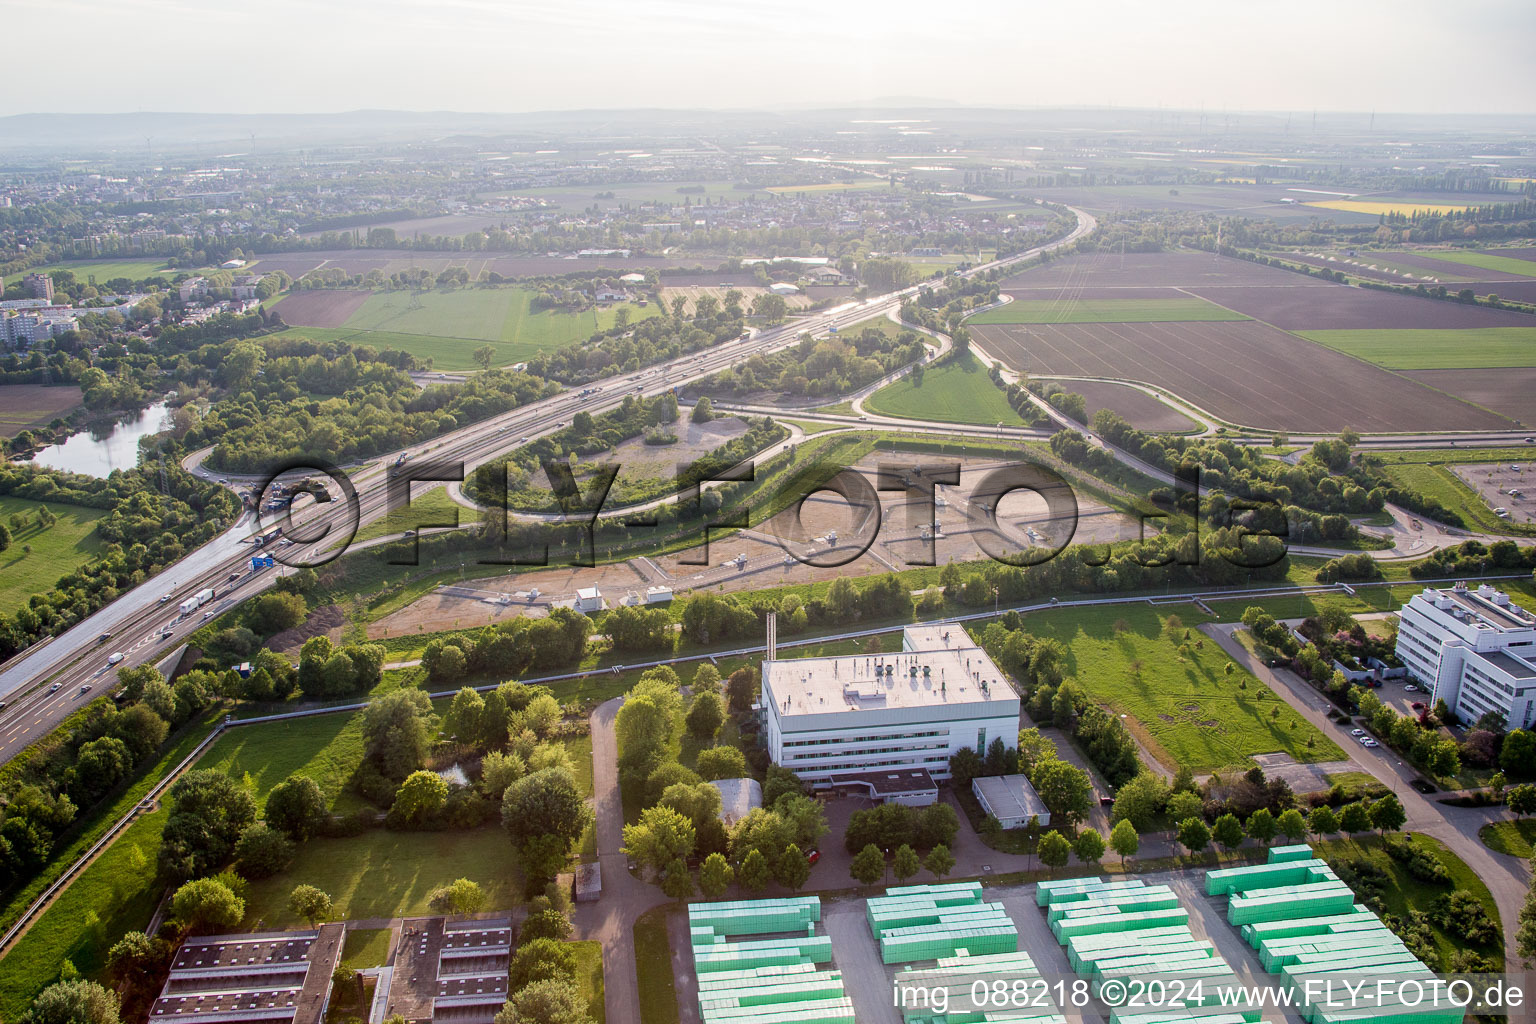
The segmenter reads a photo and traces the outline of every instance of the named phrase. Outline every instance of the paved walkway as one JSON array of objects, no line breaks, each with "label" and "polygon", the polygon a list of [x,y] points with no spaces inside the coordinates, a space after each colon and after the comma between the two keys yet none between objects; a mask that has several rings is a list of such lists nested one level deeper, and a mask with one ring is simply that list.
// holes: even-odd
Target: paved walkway
[{"label": "paved walkway", "polygon": [[618,779],[617,748],[614,723],[623,698],[615,698],[598,706],[590,716],[592,744],[596,843],[602,871],[603,894],[597,902],[576,904],[572,918],[577,938],[599,941],[602,948],[606,1019],[612,1023],[638,1019],[639,993],[633,934],[634,923],[645,911],[668,901],[658,888],[641,882],[630,873],[626,856],[622,852],[623,811]]}]

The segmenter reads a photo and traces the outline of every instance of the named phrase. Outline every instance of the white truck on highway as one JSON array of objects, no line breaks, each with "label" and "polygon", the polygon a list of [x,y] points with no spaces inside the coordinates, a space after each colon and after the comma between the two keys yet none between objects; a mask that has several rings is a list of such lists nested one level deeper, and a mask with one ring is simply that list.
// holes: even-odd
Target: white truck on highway
[{"label": "white truck on highway", "polygon": [[214,591],[210,588],[205,588],[193,596],[181,602],[178,607],[180,614],[184,617],[214,598]]}]

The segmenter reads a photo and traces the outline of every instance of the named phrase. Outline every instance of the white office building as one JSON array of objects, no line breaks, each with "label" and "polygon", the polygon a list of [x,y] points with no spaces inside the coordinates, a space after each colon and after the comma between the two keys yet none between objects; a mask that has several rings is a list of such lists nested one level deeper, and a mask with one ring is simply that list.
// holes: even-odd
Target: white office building
[{"label": "white office building", "polygon": [[1396,651],[1410,678],[1430,691],[1432,701],[1443,700],[1460,721],[1471,724],[1490,711],[1502,713],[1508,728],[1530,729],[1536,722],[1536,616],[1511,602],[1507,594],[1486,585],[1471,589],[1461,582],[1451,589],[1426,588],[1402,608]]},{"label": "white office building", "polygon": [[836,657],[777,659],[776,626],[770,618],[768,654],[763,663],[761,708],[766,739],[772,759],[817,787],[864,786],[876,797],[915,804],[933,801],[933,781],[949,778],[948,759],[962,748],[984,749],[996,738],[1013,747],[1019,727],[1020,699],[1000,670],[959,624],[914,625],[904,628],[902,652]]}]

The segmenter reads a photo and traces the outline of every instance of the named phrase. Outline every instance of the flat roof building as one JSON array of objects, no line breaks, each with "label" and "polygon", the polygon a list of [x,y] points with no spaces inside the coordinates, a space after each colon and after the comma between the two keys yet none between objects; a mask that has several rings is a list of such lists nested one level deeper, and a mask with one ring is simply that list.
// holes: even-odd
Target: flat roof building
[{"label": "flat roof building", "polygon": [[1410,678],[1428,688],[1431,702],[1443,700],[1460,721],[1470,724],[1492,711],[1502,714],[1508,728],[1530,729],[1536,722],[1536,616],[1512,602],[1507,594],[1484,584],[1472,591],[1463,582],[1450,589],[1427,588],[1402,607],[1396,651]]},{"label": "flat roof building", "polygon": [[1050,825],[1050,814],[1026,776],[1019,774],[1002,776],[979,777],[972,780],[972,790],[983,810],[996,819],[1004,829],[1025,828],[1033,818],[1037,825],[1044,827]]},{"label": "flat roof building", "polygon": [[150,1010],[149,1021],[175,1020],[180,1024],[318,1024],[324,1020],[331,989],[331,978],[341,956],[345,930],[341,923],[330,923],[315,931],[204,936],[188,939],[176,953],[166,983]]},{"label": "flat roof building", "polygon": [[983,750],[996,737],[1012,746],[1019,727],[1020,699],[1001,671],[959,624],[925,624],[905,627],[901,652],[838,657],[777,659],[776,624],[770,618],[768,654],[763,663],[761,709],[771,759],[819,788],[847,784],[851,774],[895,775],[923,770],[933,779],[948,779],[950,757],[965,747]]}]

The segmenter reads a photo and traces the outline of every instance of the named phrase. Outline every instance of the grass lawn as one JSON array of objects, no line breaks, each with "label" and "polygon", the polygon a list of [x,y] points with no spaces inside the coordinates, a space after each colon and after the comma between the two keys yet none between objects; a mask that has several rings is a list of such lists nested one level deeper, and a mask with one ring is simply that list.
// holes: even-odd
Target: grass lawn
[{"label": "grass lawn", "polygon": [[[1255,677],[1238,667],[1229,677],[1223,671],[1231,659],[1195,627],[1210,620],[1190,607],[1177,611],[1191,639],[1169,640],[1163,632],[1167,614],[1145,606],[1113,606],[1104,608],[1072,608],[1032,614],[1025,618],[1025,628],[1035,635],[1057,638],[1067,650],[1063,669],[1091,697],[1115,712],[1130,716],[1126,724],[1168,767],[1186,766],[1196,773],[1250,764],[1253,754],[1283,751],[1304,762],[1342,759],[1343,752]],[[1179,655],[1178,646],[1188,643],[1188,657]],[[1124,630],[1116,633],[1115,624],[1123,620]],[[1204,638],[1203,649],[1193,646]]]},{"label": "grass lawn", "polygon": [[633,928],[633,947],[635,951],[640,1004],[639,1011],[641,1024],[677,1024],[679,1017],[667,925],[668,905],[649,910],[639,918]]},{"label": "grass lawn", "polygon": [[[1503,962],[1503,950],[1499,911],[1486,885],[1464,861],[1436,838],[1420,834],[1409,834],[1409,841],[1434,855],[1449,871],[1452,881],[1448,886],[1429,884],[1416,880],[1404,866],[1390,857],[1383,847],[1381,837],[1370,835],[1313,843],[1318,855],[1332,866],[1363,858],[1387,873],[1384,901],[1388,912],[1403,918],[1411,910],[1428,912],[1438,896],[1454,891],[1468,891],[1484,905],[1500,937],[1494,947],[1471,947],[1464,939],[1447,934],[1437,926],[1432,926],[1435,942],[1442,956],[1447,959],[1459,949],[1470,948]],[[1442,965],[1430,964],[1431,969],[1440,970]]]},{"label": "grass lawn", "polygon": [[1530,533],[1529,527],[1496,517],[1484,498],[1447,467],[1452,464],[1490,464],[1511,460],[1527,460],[1531,454],[1531,449],[1481,449],[1473,451],[1399,451],[1379,453],[1386,475],[1399,487],[1415,490],[1437,500],[1444,506],[1457,512],[1475,529],[1497,534]]},{"label": "grass lawn", "polygon": [[105,510],[58,503],[45,503],[8,496],[0,498],[0,521],[8,522],[12,514],[33,512],[44,503],[59,518],[53,526],[43,529],[35,521],[19,530],[12,527],[12,543],[0,555],[0,614],[11,615],[35,594],[48,592],[67,573],[100,553],[106,547],[95,531],[96,522],[106,514]]},{"label": "grass lawn", "polygon": [[[1414,255],[1451,263],[1482,269],[1536,277],[1536,263],[1530,260],[1493,254],[1458,249],[1433,251],[1427,250],[1415,250]],[[1497,286],[1489,286],[1491,291]]]},{"label": "grass lawn", "polygon": [[368,346],[381,350],[400,350],[422,359],[431,359],[433,369],[458,371],[479,369],[479,365],[472,356],[476,350],[487,345],[496,350],[495,364],[504,365],[526,360],[539,351],[529,346],[468,338],[445,337],[377,331],[362,331],[350,328],[295,327],[269,336],[306,338],[316,341],[343,341],[353,345]]},{"label": "grass lawn", "polygon": [[351,929],[347,933],[341,961],[356,970],[384,966],[390,953],[390,931],[387,927],[379,929]]},{"label": "grass lawn", "polygon": [[1510,327],[1506,328],[1408,330],[1379,329],[1298,331],[1300,336],[1338,351],[1391,369],[1412,370],[1475,368],[1525,367],[1536,365],[1536,327]]},{"label": "grass lawn", "polygon": [[764,190],[776,194],[793,195],[799,193],[815,193],[854,190],[865,190],[892,189],[888,180],[881,178],[861,178],[850,182],[770,186]]},{"label": "grass lawn", "polygon": [[488,344],[496,351],[495,361],[499,366],[525,360],[540,352],[556,349],[585,339],[595,332],[613,326],[618,308],[628,308],[632,322],[657,314],[656,307],[621,304],[571,313],[531,310],[532,291],[516,288],[473,288],[448,291],[387,291],[372,293],[341,328],[295,327],[281,334],[403,350],[422,358],[431,358],[437,370],[475,370],[474,351]]},{"label": "grass lawn", "polygon": [[18,1019],[38,992],[57,979],[62,962],[68,959],[83,976],[93,976],[104,967],[107,951],[128,930],[146,927],[162,892],[154,882],[155,864],[168,811],[162,809],[139,819],[61,893],[53,904],[6,953],[0,973],[0,1017],[11,1022]]},{"label": "grass lawn", "polygon": [[967,320],[974,324],[1038,324],[1224,321],[1247,320],[1247,316],[1197,297],[1144,299],[1080,299],[1063,302],[1056,300],[1018,300],[980,312]]},{"label": "grass lawn", "polygon": [[289,869],[276,876],[252,882],[244,929],[278,929],[300,927],[306,924],[288,909],[288,894],[299,884],[313,884],[332,896],[336,920],[426,914],[431,891],[464,876],[480,883],[487,896],[486,910],[505,910],[520,904],[523,881],[510,840],[500,827],[492,826],[471,831],[407,832],[375,830],[349,838],[315,838],[304,844]]},{"label": "grass lawn", "polygon": [[903,329],[911,330],[893,321],[888,317],[883,315],[870,318],[839,329],[838,336],[851,338],[860,336],[867,330],[876,330],[888,338],[895,339]]},{"label": "grass lawn", "polygon": [[362,759],[361,712],[321,715],[288,721],[255,724],[232,729],[221,736],[201,759],[198,768],[222,771],[240,779],[249,773],[258,804],[263,806],[268,792],[294,772],[310,776],[319,786],[335,812],[346,813],[363,807],[366,803],[346,786]]},{"label": "grass lawn", "polygon": [[588,1007],[588,1014],[596,1024],[605,1024],[605,994],[601,943],[595,940],[582,940],[567,942],[576,955],[577,971],[576,984]]},{"label": "grass lawn", "polygon": [[445,485],[436,485],[413,494],[409,507],[390,512],[384,517],[363,526],[352,541],[356,543],[417,528],[423,524],[453,525],[456,514],[459,525],[469,523],[477,517],[479,510],[456,503],[449,495]]},{"label": "grass lawn", "polygon": [[1524,818],[1518,820],[1493,823],[1483,827],[1479,834],[1485,845],[1496,852],[1529,859],[1536,850],[1536,819]]},{"label": "grass lawn", "polygon": [[179,273],[197,273],[187,269],[169,269],[163,259],[142,259],[138,260],[69,260],[34,268],[5,278],[6,285],[19,281],[26,273],[47,273],[57,270],[69,270],[76,275],[77,280],[88,283],[93,276],[99,285],[116,278],[127,278],[137,281],[156,275],[163,276],[168,282]]},{"label": "grass lawn", "polygon": [[983,366],[974,356],[968,353],[944,361],[925,369],[921,386],[916,386],[910,373],[867,398],[864,404],[869,410],[888,416],[953,423],[1025,425],[1017,412],[1009,405],[1003,392],[992,380]]},{"label": "grass lawn", "polygon": [[776,422],[799,428],[806,436],[830,430],[845,428],[846,424],[804,420],[776,418]]}]

